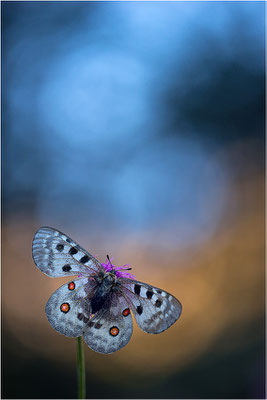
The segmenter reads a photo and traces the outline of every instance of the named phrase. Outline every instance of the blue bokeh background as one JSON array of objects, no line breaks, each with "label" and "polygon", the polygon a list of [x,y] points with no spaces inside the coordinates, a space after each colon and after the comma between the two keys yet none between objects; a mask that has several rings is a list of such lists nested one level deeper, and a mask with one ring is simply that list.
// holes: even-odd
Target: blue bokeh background
[{"label": "blue bokeh background", "polygon": [[5,204],[8,210],[34,208],[37,218],[62,221],[79,230],[85,225],[97,227],[105,225],[108,230],[122,230],[125,234],[157,226],[165,230],[171,229],[175,246],[193,240],[203,231],[213,231],[222,212],[222,205],[228,182],[227,170],[212,155],[217,145],[238,135],[255,134],[247,123],[236,121],[236,113],[249,112],[252,128],[260,126],[259,111],[254,102],[260,94],[256,84],[264,67],[263,50],[263,4],[247,2],[219,3],[153,2],[51,3],[33,2],[7,3],[4,7],[3,53],[4,161]]}]

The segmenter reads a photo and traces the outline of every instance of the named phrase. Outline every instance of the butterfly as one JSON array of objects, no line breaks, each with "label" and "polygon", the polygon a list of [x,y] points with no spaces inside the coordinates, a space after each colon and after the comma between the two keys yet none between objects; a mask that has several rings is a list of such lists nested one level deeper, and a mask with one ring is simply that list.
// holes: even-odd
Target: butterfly
[{"label": "butterfly", "polygon": [[45,274],[51,277],[72,276],[79,277],[62,286],[53,293],[46,305],[46,313],[48,320],[54,329],[64,335],[70,337],[84,336],[84,340],[91,349],[97,352],[107,354],[112,353],[127,345],[132,335],[133,326],[132,319],[132,313],[138,325],[144,332],[155,334],[165,331],[180,317],[182,309],[181,303],[168,292],[148,284],[129,278],[129,274],[125,273],[122,268],[114,267],[109,261],[109,268],[103,265],[94,257],[66,235],[55,229],[47,227],[42,227],[35,234],[32,247],[33,260],[38,268]]}]

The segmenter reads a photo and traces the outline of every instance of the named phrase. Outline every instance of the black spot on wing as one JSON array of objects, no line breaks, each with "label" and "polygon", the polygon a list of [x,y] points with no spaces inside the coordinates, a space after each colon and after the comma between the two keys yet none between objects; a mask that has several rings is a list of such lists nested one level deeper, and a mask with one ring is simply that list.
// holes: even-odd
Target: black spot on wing
[{"label": "black spot on wing", "polygon": [[76,254],[78,251],[75,247],[71,247],[69,251],[69,254],[72,255]]},{"label": "black spot on wing", "polygon": [[68,272],[72,269],[70,265],[68,264],[67,264],[63,266],[62,269],[64,272]]},{"label": "black spot on wing", "polygon": [[143,307],[140,305],[139,304],[136,308],[137,313],[140,315],[143,313]]},{"label": "black spot on wing", "polygon": [[89,261],[89,259],[88,255],[84,255],[80,260],[81,263],[87,263],[85,262]]},{"label": "black spot on wing", "polygon": [[153,291],[149,290],[148,289],[146,293],[147,299],[151,299],[153,295]]},{"label": "black spot on wing", "polygon": [[82,320],[84,316],[83,315],[82,313],[78,313],[77,317],[78,317],[79,320]]},{"label": "black spot on wing", "polygon": [[90,319],[85,316],[83,315],[85,314],[80,313],[79,312],[77,316],[78,318],[78,319],[82,321],[82,319],[84,323],[87,323],[89,320]]},{"label": "black spot on wing", "polygon": [[64,245],[62,244],[57,244],[56,249],[60,252],[62,252],[64,248]]},{"label": "black spot on wing", "polygon": [[160,306],[161,308],[162,302],[162,301],[158,299],[157,299],[155,303],[155,306],[159,308]]},{"label": "black spot on wing", "polygon": [[138,295],[140,295],[141,286],[139,284],[135,284],[134,289],[135,293]]}]

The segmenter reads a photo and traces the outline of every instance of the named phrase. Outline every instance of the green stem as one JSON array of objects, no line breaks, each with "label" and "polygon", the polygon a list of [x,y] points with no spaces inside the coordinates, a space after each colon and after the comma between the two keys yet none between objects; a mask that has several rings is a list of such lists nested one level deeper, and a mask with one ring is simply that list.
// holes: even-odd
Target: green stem
[{"label": "green stem", "polygon": [[82,337],[78,337],[77,340],[77,363],[78,383],[78,398],[81,399],[85,399],[86,392],[85,385],[85,368],[84,357],[83,348]]}]

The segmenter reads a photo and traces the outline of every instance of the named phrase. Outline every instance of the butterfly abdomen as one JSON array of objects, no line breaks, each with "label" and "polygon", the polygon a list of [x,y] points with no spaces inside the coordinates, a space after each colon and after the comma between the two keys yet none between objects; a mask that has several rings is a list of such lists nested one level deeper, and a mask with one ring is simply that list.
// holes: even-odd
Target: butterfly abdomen
[{"label": "butterfly abdomen", "polygon": [[106,277],[108,278],[104,278],[97,288],[91,300],[91,313],[94,314],[101,309],[105,302],[108,298],[112,289],[113,283],[113,279],[111,282],[110,277]]}]

